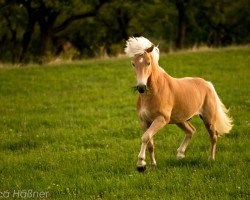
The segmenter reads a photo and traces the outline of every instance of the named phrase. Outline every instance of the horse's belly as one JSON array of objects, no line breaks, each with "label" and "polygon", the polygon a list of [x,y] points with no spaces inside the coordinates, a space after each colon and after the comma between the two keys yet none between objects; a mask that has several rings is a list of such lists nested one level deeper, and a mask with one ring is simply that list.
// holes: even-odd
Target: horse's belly
[{"label": "horse's belly", "polygon": [[187,94],[183,95],[183,97],[178,99],[178,102],[174,104],[173,108],[171,112],[170,121],[170,123],[178,123],[186,121],[192,118],[193,116],[201,114],[202,105],[204,101],[204,95],[201,95],[199,92],[195,91],[197,92],[192,91],[194,92],[190,92]]},{"label": "horse's belly", "polygon": [[196,110],[195,110],[191,112],[172,112],[170,119],[170,123],[175,123],[173,124],[183,122],[190,120],[193,116],[201,114],[200,110],[198,109]]},{"label": "horse's belly", "polygon": [[188,106],[181,106],[177,108],[173,108],[172,112],[171,113],[170,119],[170,123],[178,123],[186,121],[192,118],[193,116],[201,114],[201,105],[197,104],[196,105]]}]

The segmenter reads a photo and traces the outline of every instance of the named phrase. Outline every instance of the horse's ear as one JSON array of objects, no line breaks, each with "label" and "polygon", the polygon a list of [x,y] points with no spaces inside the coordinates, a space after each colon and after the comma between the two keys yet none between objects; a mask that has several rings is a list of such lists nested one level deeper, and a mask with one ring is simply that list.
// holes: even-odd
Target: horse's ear
[{"label": "horse's ear", "polygon": [[152,46],[145,50],[148,54],[149,53],[152,52],[155,46],[153,43]]}]

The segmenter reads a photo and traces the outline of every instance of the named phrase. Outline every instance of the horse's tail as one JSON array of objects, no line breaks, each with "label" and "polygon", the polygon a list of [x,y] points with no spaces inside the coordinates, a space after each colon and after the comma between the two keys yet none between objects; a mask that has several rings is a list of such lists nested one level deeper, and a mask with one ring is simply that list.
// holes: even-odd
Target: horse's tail
[{"label": "horse's tail", "polygon": [[233,119],[228,115],[229,111],[224,105],[220,99],[212,83],[208,82],[215,95],[217,107],[216,119],[215,124],[215,128],[217,132],[221,135],[226,134],[224,133],[229,133],[233,126]]}]

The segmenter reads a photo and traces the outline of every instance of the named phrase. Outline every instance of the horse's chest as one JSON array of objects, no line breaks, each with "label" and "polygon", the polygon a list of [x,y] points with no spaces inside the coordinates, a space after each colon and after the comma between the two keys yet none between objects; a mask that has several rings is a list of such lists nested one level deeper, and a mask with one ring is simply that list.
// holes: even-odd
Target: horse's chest
[{"label": "horse's chest", "polygon": [[139,99],[139,101],[137,107],[137,112],[139,117],[142,121],[146,121],[151,122],[153,121],[157,114],[158,108],[158,106],[155,106],[155,102],[152,102],[150,98],[146,99],[146,98],[142,99]]},{"label": "horse's chest", "polygon": [[143,119],[141,120],[149,118],[150,112],[149,113],[148,109],[144,108],[142,108],[140,109],[138,114],[139,114],[140,119]]},{"label": "horse's chest", "polygon": [[139,118],[143,121],[145,121],[152,122],[154,118],[154,112],[148,108],[147,107],[143,107],[141,108],[140,108],[138,112]]}]

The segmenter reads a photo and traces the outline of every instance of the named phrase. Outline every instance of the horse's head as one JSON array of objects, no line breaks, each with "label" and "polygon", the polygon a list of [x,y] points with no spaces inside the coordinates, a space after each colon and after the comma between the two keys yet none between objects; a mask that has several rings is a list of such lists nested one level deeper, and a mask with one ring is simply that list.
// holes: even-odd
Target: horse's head
[{"label": "horse's head", "polygon": [[153,50],[155,46],[153,44],[152,46],[146,49],[145,50],[143,54],[139,54],[135,55],[132,59],[132,64],[134,68],[136,74],[137,84],[136,88],[140,93],[144,93],[146,91],[147,87],[148,78],[149,78],[152,72],[152,65],[154,64],[153,61],[151,53]]},{"label": "horse's head", "polygon": [[132,64],[135,70],[137,80],[137,84],[136,88],[140,93],[144,93],[147,89],[148,79],[152,73],[154,68],[154,66],[158,66],[159,54],[159,50],[157,46],[156,48],[154,44],[147,39],[143,37],[130,37],[126,42],[126,46],[124,50],[127,56],[132,58]]}]

